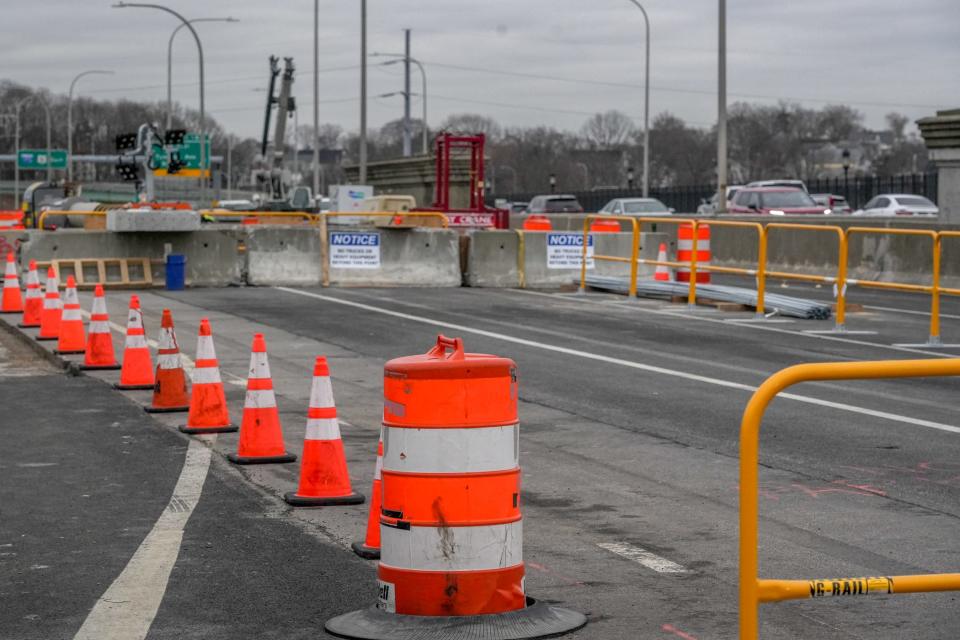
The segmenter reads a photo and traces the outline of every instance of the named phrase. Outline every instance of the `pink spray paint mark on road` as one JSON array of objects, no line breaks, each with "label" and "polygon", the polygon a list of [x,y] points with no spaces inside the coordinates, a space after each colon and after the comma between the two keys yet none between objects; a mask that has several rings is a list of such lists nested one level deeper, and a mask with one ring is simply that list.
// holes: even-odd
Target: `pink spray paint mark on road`
[{"label": "pink spray paint mark on road", "polygon": [[663,631],[674,635],[684,640],[697,640],[696,637],[679,630],[670,624],[663,624],[661,628]]},{"label": "pink spray paint mark on road", "polygon": [[538,563],[527,561],[525,563],[526,566],[546,574],[551,575],[573,586],[584,586],[584,582],[557,573]]}]

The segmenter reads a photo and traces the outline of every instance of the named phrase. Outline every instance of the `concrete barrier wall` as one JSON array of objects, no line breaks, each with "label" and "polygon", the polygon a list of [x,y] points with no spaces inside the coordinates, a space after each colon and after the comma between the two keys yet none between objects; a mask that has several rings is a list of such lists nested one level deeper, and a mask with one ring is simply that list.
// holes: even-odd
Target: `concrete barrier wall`
[{"label": "concrete barrier wall", "polygon": [[378,268],[339,268],[331,265],[329,269],[329,281],[331,285],[362,286],[459,287],[462,279],[460,264],[460,235],[455,231],[443,229],[364,229],[331,227],[330,235],[337,232],[351,232],[374,233],[379,235],[380,264]]},{"label": "concrete barrier wall", "polygon": [[321,253],[321,239],[318,229],[295,228],[282,226],[247,226],[246,245],[246,284],[261,286],[315,286],[321,283],[322,274]]},{"label": "concrete barrier wall", "polygon": [[[580,268],[565,269],[548,267],[547,232],[479,231],[470,235],[467,264],[464,276],[464,285],[480,287],[517,287],[524,283],[527,288],[554,288],[580,281]],[[631,250],[632,233],[595,233],[595,254],[629,258]],[[667,240],[666,234],[645,233],[641,235],[641,258],[656,259],[659,243]],[[620,276],[629,276],[629,265],[624,263],[596,260],[594,269],[589,272],[597,275]],[[639,272],[642,276],[648,276],[654,272],[653,266],[640,265]],[[523,262],[519,262],[521,235],[523,242]]]}]

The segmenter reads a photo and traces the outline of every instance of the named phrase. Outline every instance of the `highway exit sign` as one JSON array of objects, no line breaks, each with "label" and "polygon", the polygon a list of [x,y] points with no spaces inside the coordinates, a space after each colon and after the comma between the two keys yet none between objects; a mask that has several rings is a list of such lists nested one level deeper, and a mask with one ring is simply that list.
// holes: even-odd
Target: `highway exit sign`
[{"label": "highway exit sign", "polygon": [[48,168],[57,169],[66,169],[67,165],[67,151],[62,149],[52,149],[49,153],[44,149],[28,149],[19,151],[17,161],[19,169],[33,169],[44,170]]},{"label": "highway exit sign", "polygon": [[[160,176],[199,177],[201,173],[201,155],[200,136],[196,133],[188,133],[183,136],[183,143],[175,145],[166,145],[161,148],[154,148],[153,160],[154,174]],[[175,173],[168,173],[170,156],[178,153],[180,165],[180,169]],[[211,147],[209,135],[206,140],[205,168],[204,175],[209,175]]]}]

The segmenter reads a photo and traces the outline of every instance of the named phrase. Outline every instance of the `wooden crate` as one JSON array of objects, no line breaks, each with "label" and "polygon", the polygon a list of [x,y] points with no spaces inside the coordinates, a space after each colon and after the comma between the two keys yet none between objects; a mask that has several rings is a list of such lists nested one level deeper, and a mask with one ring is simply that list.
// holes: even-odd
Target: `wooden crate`
[{"label": "wooden crate", "polygon": [[100,283],[104,288],[123,289],[149,288],[163,286],[163,283],[154,281],[152,271],[152,263],[149,258],[138,257],[136,258],[97,258],[61,259],[45,262],[37,262],[37,266],[41,273],[52,266],[59,282],[63,285],[68,275],[73,275],[79,289],[92,289]]}]

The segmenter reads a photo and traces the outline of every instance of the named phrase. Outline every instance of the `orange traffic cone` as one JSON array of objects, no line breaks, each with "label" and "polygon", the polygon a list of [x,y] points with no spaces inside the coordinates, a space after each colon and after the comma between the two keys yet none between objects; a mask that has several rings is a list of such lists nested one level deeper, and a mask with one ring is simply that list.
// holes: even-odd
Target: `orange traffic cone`
[{"label": "orange traffic cone", "polygon": [[295,506],[317,506],[362,504],[365,499],[363,495],[353,492],[351,485],[335,407],[327,360],[322,356],[318,356],[315,361],[302,459],[299,485],[296,492],[289,492],[284,495],[284,501]]},{"label": "orange traffic cone", "polygon": [[[657,264],[653,280],[660,281],[669,281],[671,280],[669,268],[666,264]],[[668,262],[666,245],[665,243],[660,243],[658,253],[657,262]]]},{"label": "orange traffic cone", "polygon": [[58,354],[81,354],[85,352],[85,340],[84,329],[79,301],[77,294],[74,276],[69,274],[64,296],[62,313],[58,339],[58,344],[54,352]]},{"label": "orange traffic cone", "polygon": [[111,370],[120,369],[120,365],[116,361],[110,325],[102,285],[96,284],[91,314],[84,362],[79,369],[88,370]]},{"label": "orange traffic cone", "polygon": [[41,341],[58,340],[62,309],[58,288],[59,284],[53,268],[49,267],[47,274],[46,287],[41,315],[40,331],[36,339]]},{"label": "orange traffic cone", "polygon": [[215,351],[210,324],[208,318],[201,318],[195,360],[195,368],[193,374],[189,413],[186,425],[181,425],[178,430],[192,434],[228,432],[237,431],[238,427],[230,422],[227,403]]},{"label": "orange traffic cone", "polygon": [[382,500],[381,495],[381,482],[383,458],[382,430],[379,442],[375,471],[371,492],[371,498],[365,538],[364,542],[354,542],[351,546],[355,553],[361,557],[368,559],[380,559],[380,513]]},{"label": "orange traffic cone", "polygon": [[246,394],[237,452],[227,456],[230,461],[237,464],[280,463],[294,462],[297,456],[285,451],[280,420],[269,367],[265,340],[262,333],[254,334]]},{"label": "orange traffic cone", "polygon": [[2,302],[0,302],[0,313],[19,313],[23,311],[23,304],[17,271],[17,267],[13,252],[8,252],[7,257],[2,296]]},{"label": "orange traffic cone", "polygon": [[127,390],[146,390],[154,388],[154,373],[149,349],[146,339],[142,313],[137,295],[131,295],[129,306],[127,326],[120,381],[114,385],[116,389]]},{"label": "orange traffic cone", "polygon": [[39,327],[41,323],[41,318],[43,306],[43,295],[40,284],[35,260],[31,260],[29,264],[29,268],[26,280],[26,294],[24,304],[23,316],[21,322],[17,325],[22,328],[26,328]]},{"label": "orange traffic cone", "polygon": [[165,413],[185,411],[189,410],[189,397],[187,392],[186,377],[182,365],[171,312],[168,308],[162,311],[161,329],[158,350],[153,399],[151,405],[144,407],[145,411],[152,413]]}]

